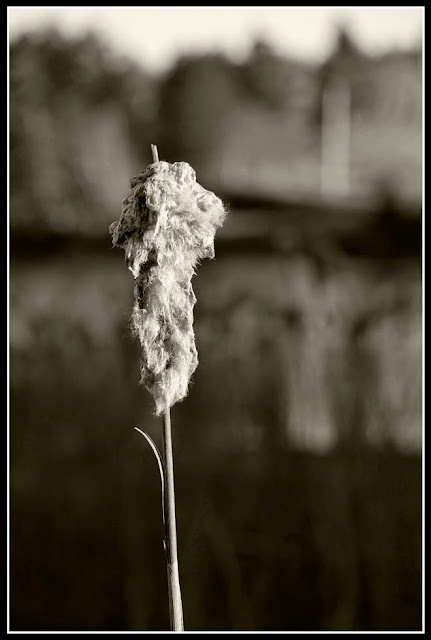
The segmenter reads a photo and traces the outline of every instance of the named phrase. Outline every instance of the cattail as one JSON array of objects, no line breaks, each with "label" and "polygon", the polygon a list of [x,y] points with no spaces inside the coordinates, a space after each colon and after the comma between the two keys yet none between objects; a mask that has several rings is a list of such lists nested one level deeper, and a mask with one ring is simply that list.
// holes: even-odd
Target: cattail
[{"label": "cattail", "polygon": [[221,200],[196,182],[196,172],[185,162],[170,163],[159,161],[152,164],[137,177],[131,180],[131,191],[124,197],[121,218],[110,226],[113,244],[125,250],[126,262],[135,279],[135,298],[132,316],[132,328],[134,335],[138,336],[142,347],[141,364],[141,382],[154,397],[157,416],[187,396],[190,379],[198,364],[198,359],[193,328],[193,310],[196,300],[192,287],[191,280],[199,260],[214,257],[214,236],[217,228],[223,224],[226,212]]},{"label": "cattail", "polygon": [[198,261],[206,257],[214,258],[214,237],[216,229],[222,225],[226,214],[221,200],[198,184],[194,170],[185,162],[168,163],[158,160],[157,148],[152,145],[154,163],[131,182],[131,190],[124,199],[120,220],[110,226],[113,244],[125,250],[126,262],[135,279],[135,298],[132,316],[132,329],[141,342],[141,382],[154,397],[157,415],[163,414],[163,443],[162,456],[147,434],[135,427],[150,443],[156,456],[161,470],[170,617],[172,631],[184,631],[177,551],[173,457],[170,412],[170,407],[187,395],[190,379],[198,363],[193,327],[193,309],[196,301],[191,282]]}]

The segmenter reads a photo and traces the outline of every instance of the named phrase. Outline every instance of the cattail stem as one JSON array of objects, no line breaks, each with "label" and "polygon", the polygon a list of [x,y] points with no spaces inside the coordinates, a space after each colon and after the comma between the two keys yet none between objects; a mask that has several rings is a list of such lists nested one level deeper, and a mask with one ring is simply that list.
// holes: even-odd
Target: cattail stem
[{"label": "cattail stem", "polygon": [[153,163],[158,162],[159,162],[159,159],[157,145],[151,144],[151,147],[153,159]]},{"label": "cattail stem", "polygon": [[[175,505],[173,457],[170,410],[169,405],[167,405],[163,416],[163,447],[162,452],[164,471],[164,481],[165,489],[164,493],[165,535],[165,546],[167,558],[167,572],[169,597],[170,625],[172,631],[184,631],[182,602],[179,578]],[[153,162],[159,162],[158,150],[156,145],[151,144]]]},{"label": "cattail stem", "polygon": [[175,507],[174,477],[173,464],[173,456],[171,426],[170,411],[168,405],[163,415],[163,446],[162,453],[164,465],[165,483],[165,491],[164,495],[165,507],[165,540],[167,559],[167,571],[169,598],[170,622],[172,631],[184,631],[182,603],[179,576]]},{"label": "cattail stem", "polygon": [[[184,631],[182,602],[179,578],[175,505],[173,457],[170,411],[170,407],[167,403],[162,419],[163,423],[163,446],[162,451],[164,482],[164,515],[165,537],[165,547],[167,559],[167,573],[169,598],[170,626],[172,631]],[[151,144],[153,163],[159,162],[158,150],[156,145]]]}]

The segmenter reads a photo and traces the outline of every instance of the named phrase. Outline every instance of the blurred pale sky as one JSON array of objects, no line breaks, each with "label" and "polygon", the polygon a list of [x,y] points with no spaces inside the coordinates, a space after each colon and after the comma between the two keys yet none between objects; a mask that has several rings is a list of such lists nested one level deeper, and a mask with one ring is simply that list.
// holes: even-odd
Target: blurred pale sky
[{"label": "blurred pale sky", "polygon": [[423,26],[423,7],[192,7],[8,7],[9,33],[11,39],[23,32],[54,25],[67,35],[94,31],[121,53],[133,58],[151,70],[160,71],[168,67],[179,53],[202,51],[221,51],[238,60],[247,55],[254,40],[262,36],[279,52],[310,60],[320,60],[330,51],[337,26],[342,24],[348,27],[360,46],[370,53],[378,53],[393,47],[407,48],[421,41]]}]

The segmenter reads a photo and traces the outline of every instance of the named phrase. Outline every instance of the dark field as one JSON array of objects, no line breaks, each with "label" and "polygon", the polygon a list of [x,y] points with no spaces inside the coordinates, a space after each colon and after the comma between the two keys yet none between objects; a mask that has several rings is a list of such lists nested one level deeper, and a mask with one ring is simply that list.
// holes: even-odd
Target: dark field
[{"label": "dark field", "polygon": [[[186,630],[420,630],[422,622],[421,421],[421,290],[419,262],[411,257],[387,259],[332,253],[318,259],[307,251],[241,253],[220,242],[216,260],[201,266],[194,280],[196,333],[200,362],[189,397],[172,411],[175,462],[180,569]],[[11,630],[168,630],[169,619],[158,469],[149,447],[132,428],[138,424],[160,444],[159,421],[152,417],[151,396],[138,386],[139,346],[129,338],[128,322],[132,301],[133,280],[119,251],[110,250],[108,237],[105,248],[69,249],[37,256],[12,251],[10,290],[11,484],[10,590]]]}]

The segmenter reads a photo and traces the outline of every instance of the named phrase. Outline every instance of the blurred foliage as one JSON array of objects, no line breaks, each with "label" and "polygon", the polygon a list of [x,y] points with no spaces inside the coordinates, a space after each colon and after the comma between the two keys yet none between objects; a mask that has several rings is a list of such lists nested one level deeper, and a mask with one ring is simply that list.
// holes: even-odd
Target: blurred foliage
[{"label": "blurred foliage", "polygon": [[208,55],[201,57],[180,59],[165,79],[160,90],[160,125],[161,138],[160,149],[169,157],[174,159],[189,158],[191,166],[204,169],[206,161],[220,163],[220,152],[229,130],[229,123],[236,109],[240,106],[241,94],[239,86],[237,69],[220,55]]},{"label": "blurred foliage", "polygon": [[[65,39],[53,30],[42,35],[26,34],[12,44],[10,58],[10,203],[12,227],[38,233],[64,233],[79,232],[85,234],[99,232],[118,205],[119,193],[125,192],[130,178],[139,162],[137,158],[149,147],[148,124],[154,120],[155,81],[135,65],[116,59],[94,36],[88,35],[75,40]],[[141,132],[139,138],[134,138],[137,130]]]},{"label": "blurred foliage", "polygon": [[308,108],[310,103],[316,99],[314,88],[318,71],[310,65],[296,60],[285,58],[277,54],[265,41],[257,40],[242,68],[242,79],[249,96],[268,108],[275,110],[296,110],[300,108]]},{"label": "blurred foliage", "polygon": [[160,156],[170,161],[189,160],[205,183],[222,191],[268,191],[319,197],[320,143],[322,91],[335,80],[349,83],[351,95],[351,196],[373,194],[380,181],[391,182],[396,197],[421,198],[421,116],[422,98],[420,49],[406,52],[392,52],[373,59],[361,52],[347,32],[341,30],[332,55],[321,66],[279,56],[266,42],[258,40],[243,63],[235,64],[219,53],[181,57],[165,75],[151,76],[143,67],[117,56],[91,34],[70,40],[51,30],[42,33],[24,35],[12,42],[10,53],[10,118],[11,224],[13,229],[104,234],[106,226],[115,216],[131,175],[135,175],[150,161],[149,144],[158,143]]}]

